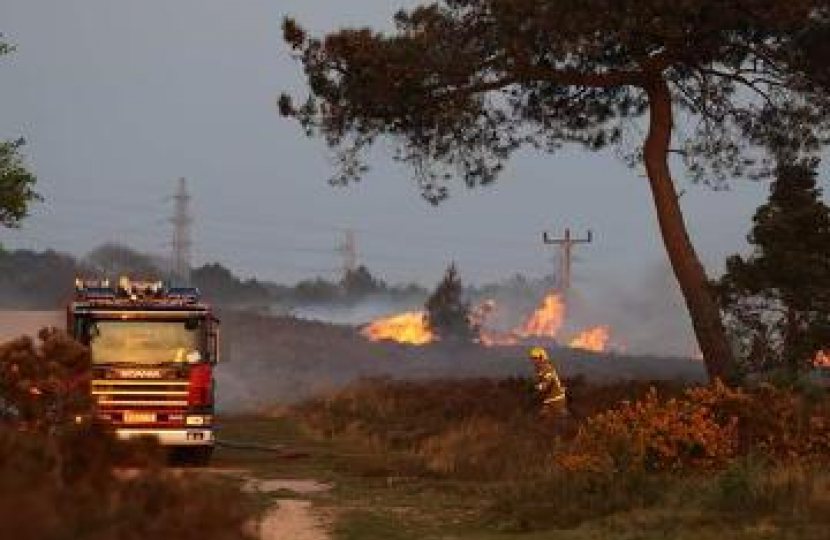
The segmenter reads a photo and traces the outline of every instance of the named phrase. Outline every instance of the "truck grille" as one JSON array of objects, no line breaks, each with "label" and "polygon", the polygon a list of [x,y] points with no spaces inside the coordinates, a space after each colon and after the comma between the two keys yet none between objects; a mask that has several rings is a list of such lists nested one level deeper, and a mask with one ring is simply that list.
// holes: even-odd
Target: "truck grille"
[{"label": "truck grille", "polygon": [[179,409],[188,405],[188,389],[189,383],[185,380],[123,380],[100,379],[92,381],[92,394],[97,403],[99,409],[106,409],[128,407],[132,408],[145,406],[154,408],[167,407]]}]

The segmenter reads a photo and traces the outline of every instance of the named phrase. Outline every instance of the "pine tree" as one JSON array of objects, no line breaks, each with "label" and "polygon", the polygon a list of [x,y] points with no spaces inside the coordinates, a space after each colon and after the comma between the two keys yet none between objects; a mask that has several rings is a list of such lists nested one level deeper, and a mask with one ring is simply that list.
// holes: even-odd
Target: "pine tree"
[{"label": "pine tree", "polygon": [[779,166],[767,203],[759,207],[753,219],[754,225],[748,239],[754,250],[746,259],[736,254],[727,259],[726,272],[717,285],[722,305],[746,366],[753,369],[785,366],[794,372],[808,364],[817,351],[830,345],[830,209],[821,201],[821,191],[816,185],[816,161],[804,162]]},{"label": "pine tree", "polygon": [[478,332],[470,320],[470,305],[463,300],[463,286],[456,267],[454,263],[448,267],[442,280],[428,299],[425,305],[426,311],[425,317],[427,325],[432,332],[441,339],[456,339],[466,341],[472,341],[476,336]]}]

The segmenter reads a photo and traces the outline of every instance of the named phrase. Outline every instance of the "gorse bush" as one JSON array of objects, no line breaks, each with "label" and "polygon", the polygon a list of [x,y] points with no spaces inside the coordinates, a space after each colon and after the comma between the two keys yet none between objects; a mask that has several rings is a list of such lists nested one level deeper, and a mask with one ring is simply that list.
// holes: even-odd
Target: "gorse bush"
[{"label": "gorse bush", "polygon": [[730,388],[720,383],[709,386],[689,389],[680,397],[664,398],[654,389],[642,399],[622,402],[617,408],[595,416],[585,421],[571,445],[558,458],[563,467],[575,470],[608,470],[685,471],[723,468],[737,457],[751,453],[776,461],[797,459],[808,462],[826,460],[830,454],[830,404],[826,398],[815,399],[786,390],[765,385],[751,390]]},{"label": "gorse bush", "polygon": [[720,385],[712,389],[691,389],[681,398],[662,399],[654,388],[643,399],[624,402],[617,408],[590,418],[583,424],[572,444],[558,459],[564,467],[576,470],[585,469],[596,471],[641,469],[649,471],[675,471],[693,468],[712,468],[721,466],[734,456],[736,449],[736,416],[722,416],[713,408],[714,402],[735,398],[734,394],[724,386]]}]

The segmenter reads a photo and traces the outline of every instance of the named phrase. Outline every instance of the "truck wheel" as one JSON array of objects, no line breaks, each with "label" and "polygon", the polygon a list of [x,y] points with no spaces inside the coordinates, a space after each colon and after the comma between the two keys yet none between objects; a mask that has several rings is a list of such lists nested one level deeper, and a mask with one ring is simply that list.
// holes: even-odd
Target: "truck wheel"
[{"label": "truck wheel", "polygon": [[186,447],[176,447],[170,450],[170,460],[172,465],[177,466],[204,467],[209,466],[212,456],[213,450],[213,446],[200,446]]}]

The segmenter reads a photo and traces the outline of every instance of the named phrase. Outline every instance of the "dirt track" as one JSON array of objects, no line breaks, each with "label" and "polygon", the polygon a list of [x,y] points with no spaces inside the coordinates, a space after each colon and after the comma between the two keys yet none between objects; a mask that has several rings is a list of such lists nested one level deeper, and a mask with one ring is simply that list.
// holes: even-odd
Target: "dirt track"
[{"label": "dirt track", "polygon": [[[287,498],[281,497],[276,500],[272,509],[268,510],[262,518],[255,526],[257,533],[261,540],[326,540],[330,538],[322,519],[315,512],[310,501],[299,498]],[[249,490],[267,494],[271,493],[287,491],[293,492],[299,496],[316,493],[328,490],[329,486],[310,479],[295,480],[261,480],[250,478],[246,487]]]}]

